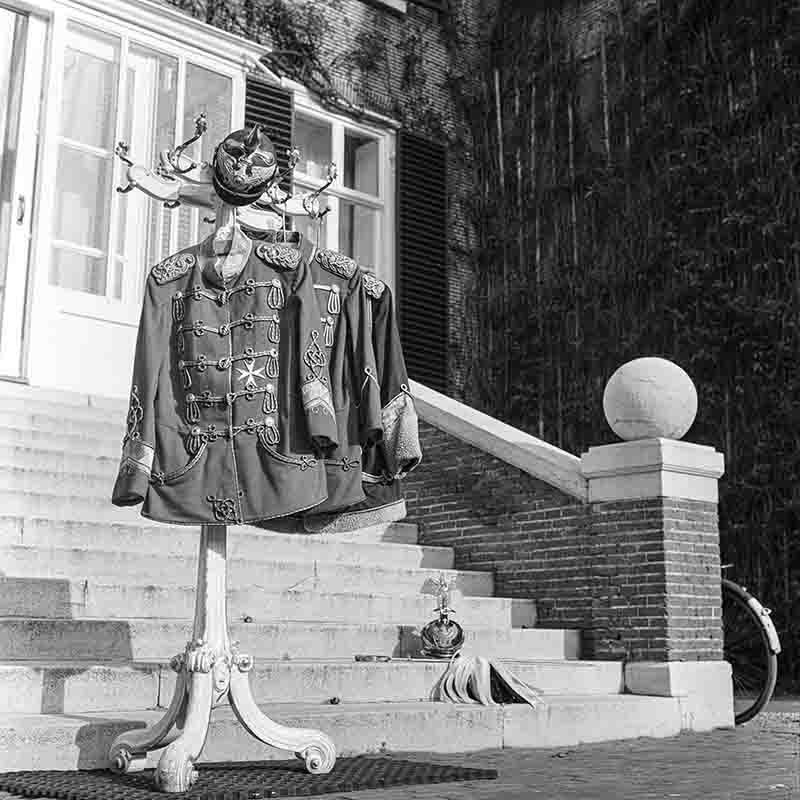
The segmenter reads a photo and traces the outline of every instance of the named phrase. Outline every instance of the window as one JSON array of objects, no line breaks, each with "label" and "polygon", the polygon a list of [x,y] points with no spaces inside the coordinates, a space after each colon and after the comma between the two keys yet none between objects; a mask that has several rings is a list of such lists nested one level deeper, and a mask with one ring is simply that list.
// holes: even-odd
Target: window
[{"label": "window", "polygon": [[303,192],[317,188],[326,181],[328,163],[333,162],[337,167],[337,178],[321,199],[323,207],[331,209],[319,223],[305,218],[295,218],[295,227],[323,247],[329,247],[353,258],[362,265],[378,271],[383,277],[390,278],[388,265],[389,239],[387,197],[387,136],[377,131],[370,131],[335,118],[303,108],[295,113],[293,142],[300,149],[301,158],[295,170],[295,192]]},{"label": "window", "polygon": [[137,191],[125,195],[114,190],[124,182],[125,166],[113,153],[118,140],[129,142],[131,158],[142,165],[155,166],[159,152],[192,135],[196,116],[205,111],[209,121],[208,132],[195,146],[194,157],[209,158],[212,145],[231,129],[232,79],[178,56],[162,53],[140,43],[75,23],[68,23],[65,50],[49,279],[51,285],[124,302],[139,303],[147,267],[202,237],[205,229],[198,210],[171,211]]}]

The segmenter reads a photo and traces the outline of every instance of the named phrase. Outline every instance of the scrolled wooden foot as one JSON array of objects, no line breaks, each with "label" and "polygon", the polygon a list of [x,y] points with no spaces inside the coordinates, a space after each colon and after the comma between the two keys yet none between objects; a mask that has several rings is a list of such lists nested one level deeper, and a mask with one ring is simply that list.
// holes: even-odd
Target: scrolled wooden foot
[{"label": "scrolled wooden foot", "polygon": [[162,755],[160,759],[154,774],[154,781],[157,788],[164,792],[173,793],[184,792],[191,788],[197,780],[198,773],[194,766],[194,760],[184,742],[178,739],[169,746]]},{"label": "scrolled wooden foot", "polygon": [[[213,663],[202,660],[207,653],[196,648],[187,651],[187,669],[191,667],[197,670],[189,673],[188,700],[183,728],[179,736],[166,747],[161,756],[154,775],[156,786],[163,792],[184,792],[198,779],[194,764],[203,748],[208,731],[213,700],[213,677],[211,671]],[[201,667],[209,670],[200,671]]]},{"label": "scrolled wooden foot", "polygon": [[332,770],[336,760],[336,749],[331,739],[321,732],[315,731],[309,731],[319,737],[318,741],[295,754],[299,758],[304,760],[308,772],[312,774],[327,774]]},{"label": "scrolled wooden foot", "polygon": [[230,676],[230,703],[240,723],[256,738],[262,742],[277,748],[293,752],[306,763],[306,768],[313,774],[326,774],[332,770],[336,760],[336,750],[333,741],[323,732],[311,729],[293,728],[274,722],[259,709],[252,695],[247,673],[252,667],[252,660],[247,656],[235,654],[234,663],[238,668],[233,669]]},{"label": "scrolled wooden foot", "polygon": [[122,773],[142,768],[135,766],[136,763],[145,759],[148,751],[155,749],[173,738],[170,734],[188,699],[186,691],[187,683],[185,673],[181,672],[178,676],[173,696],[169,708],[161,719],[150,727],[127,731],[114,738],[109,753],[110,768],[115,772]]}]

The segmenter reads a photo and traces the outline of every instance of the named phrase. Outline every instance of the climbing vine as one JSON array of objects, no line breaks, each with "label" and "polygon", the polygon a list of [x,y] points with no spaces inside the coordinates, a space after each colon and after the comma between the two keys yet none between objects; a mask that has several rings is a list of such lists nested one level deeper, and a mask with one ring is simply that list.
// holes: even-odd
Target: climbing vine
[{"label": "climbing vine", "polygon": [[791,0],[664,0],[648,3],[608,2],[609,15],[578,55],[576,39],[559,12],[533,12],[527,4],[502,4],[486,25],[486,44],[471,74],[454,75],[454,98],[463,121],[461,163],[472,174],[472,189],[459,198],[471,235],[460,256],[471,265],[463,316],[471,356],[465,388],[472,403],[575,453],[613,439],[602,412],[602,389],[616,367],[635,356],[660,354],[687,369],[699,389],[700,413],[686,439],[715,446],[726,454],[726,474],[721,484],[720,515],[723,560],[735,564],[735,574],[771,604],[785,647],[780,674],[785,685],[800,685],[800,341],[800,103],[795,87],[800,76],[800,9]]}]

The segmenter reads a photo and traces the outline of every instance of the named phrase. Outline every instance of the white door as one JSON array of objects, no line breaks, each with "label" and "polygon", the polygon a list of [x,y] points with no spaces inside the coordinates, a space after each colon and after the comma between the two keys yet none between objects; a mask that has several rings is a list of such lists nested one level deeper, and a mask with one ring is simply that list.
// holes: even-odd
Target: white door
[{"label": "white door", "polygon": [[204,231],[198,212],[181,208],[170,212],[138,191],[123,194],[116,190],[125,183],[125,166],[114,153],[119,140],[128,143],[132,160],[153,167],[162,148],[170,148],[193,132],[195,116],[207,112],[210,132],[203,140],[203,155],[232,125],[233,73],[199,65],[180,51],[169,52],[165,42],[149,42],[147,35],[102,28],[70,16],[55,26],[49,122],[48,161],[44,162],[48,199],[42,210],[41,258],[37,257],[38,280],[31,339],[31,381],[36,384],[101,395],[126,396],[128,390],[143,288],[148,268],[174,251],[197,240]]},{"label": "white door", "polygon": [[24,336],[26,319],[29,260],[35,199],[34,194],[35,166],[40,133],[41,86],[44,60],[45,23],[40,19],[0,7],[0,377],[21,377],[23,373]]}]

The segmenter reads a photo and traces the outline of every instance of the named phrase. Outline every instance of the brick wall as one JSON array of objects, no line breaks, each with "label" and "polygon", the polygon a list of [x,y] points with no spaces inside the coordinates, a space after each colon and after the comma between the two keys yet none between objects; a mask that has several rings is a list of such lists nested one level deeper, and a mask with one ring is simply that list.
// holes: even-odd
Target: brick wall
[{"label": "brick wall", "polygon": [[588,551],[589,545],[587,505],[424,422],[420,427],[424,455],[422,464],[406,479],[406,495],[410,520],[419,524],[421,544],[455,547],[457,568],[495,571],[497,595],[537,599],[540,626],[586,628],[590,622],[590,605],[584,600],[590,584]]},{"label": "brick wall", "polygon": [[405,482],[410,521],[418,523],[422,544],[454,547],[457,568],[494,571],[498,596],[536,599],[541,627],[574,627],[583,630],[584,657],[642,660],[721,660],[720,597],[720,569],[716,508],[715,504],[665,499],[586,504],[426,423],[420,423],[424,460]]},{"label": "brick wall", "polygon": [[653,499],[592,504],[590,513],[592,535],[591,595],[593,631],[590,637],[596,653],[626,652],[632,660],[721,660],[720,593],[720,563],[716,504],[667,498]]}]

